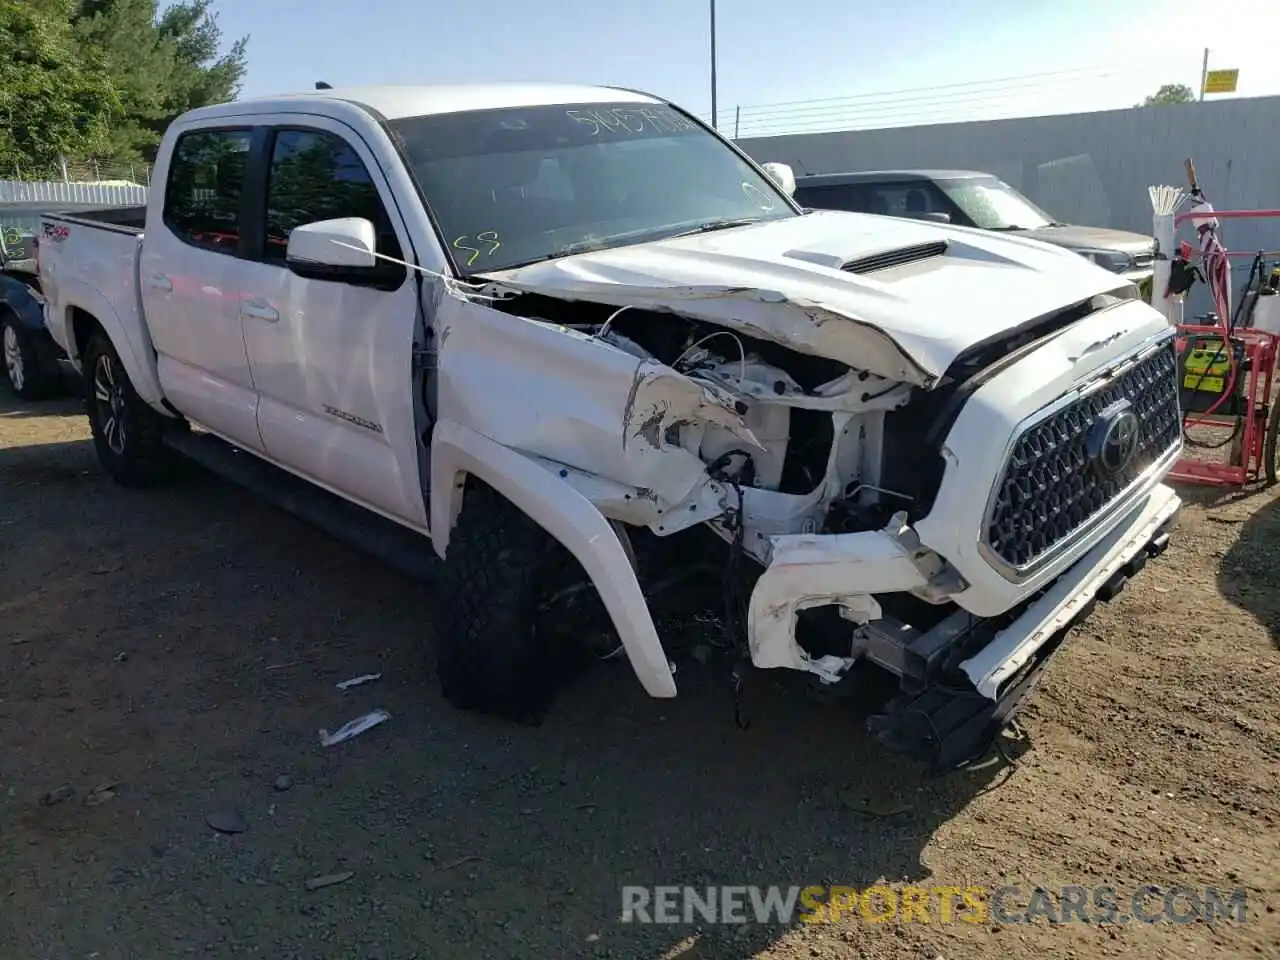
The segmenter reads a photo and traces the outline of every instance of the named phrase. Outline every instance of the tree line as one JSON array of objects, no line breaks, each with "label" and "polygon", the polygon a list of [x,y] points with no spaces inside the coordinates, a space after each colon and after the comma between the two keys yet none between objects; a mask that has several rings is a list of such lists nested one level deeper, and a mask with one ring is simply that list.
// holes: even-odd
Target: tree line
[{"label": "tree line", "polygon": [[60,178],[63,162],[138,165],[151,163],[166,125],[185,110],[236,98],[245,73],[247,36],[225,46],[212,0],[183,0],[161,8],[157,0],[0,0],[0,180],[17,175],[27,179]]}]

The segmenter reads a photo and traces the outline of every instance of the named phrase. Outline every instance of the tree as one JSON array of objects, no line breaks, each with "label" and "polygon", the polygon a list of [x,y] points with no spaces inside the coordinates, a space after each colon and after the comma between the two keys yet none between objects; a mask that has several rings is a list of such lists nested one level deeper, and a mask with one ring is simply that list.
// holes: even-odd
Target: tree
[{"label": "tree", "polygon": [[1160,87],[1155,94],[1148,96],[1139,106],[1147,107],[1188,103],[1195,102],[1196,98],[1194,91],[1184,84],[1165,84]]},{"label": "tree", "polygon": [[0,176],[56,177],[60,158],[75,161],[91,159],[132,163],[150,161],[165,129],[180,112],[235,98],[245,73],[247,37],[237,40],[222,53],[223,41],[211,0],[181,0],[160,11],[156,0],[0,0]]},{"label": "tree", "polygon": [[121,96],[121,118],[112,128],[104,158],[119,161],[151,160],[167,124],[186,110],[232,99],[237,95],[246,69],[245,54],[248,37],[238,39],[225,54],[219,55],[222,37],[210,0],[185,0],[159,11],[156,0],[77,0],[71,26],[82,50],[88,51],[105,63]]},{"label": "tree", "polygon": [[89,52],[79,50],[69,26],[75,0],[0,0],[0,72],[0,176],[49,175],[62,156],[90,156],[105,146],[113,118],[120,112],[120,99],[103,61]]},{"label": "tree", "polygon": [[159,34],[172,44],[176,57],[171,103],[178,113],[201,106],[232,100],[239,94],[246,67],[247,36],[238,39],[232,43],[227,53],[219,55],[223,37],[215,14],[210,12],[211,0],[190,0],[169,6],[158,21]]}]

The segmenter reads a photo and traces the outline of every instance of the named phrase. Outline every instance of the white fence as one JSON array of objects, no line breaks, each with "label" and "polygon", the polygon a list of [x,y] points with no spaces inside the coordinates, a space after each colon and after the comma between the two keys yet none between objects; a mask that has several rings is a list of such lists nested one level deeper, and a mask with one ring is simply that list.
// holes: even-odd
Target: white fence
[{"label": "white fence", "polygon": [[0,261],[10,267],[27,268],[33,256],[31,242],[37,228],[40,214],[51,211],[144,205],[147,199],[147,187],[128,183],[94,183],[47,181],[18,181],[0,180]]},{"label": "white fence", "polygon": [[36,205],[43,208],[100,206],[105,207],[145,204],[147,195],[147,187],[136,183],[118,182],[81,182],[0,180],[0,208],[11,205]]}]

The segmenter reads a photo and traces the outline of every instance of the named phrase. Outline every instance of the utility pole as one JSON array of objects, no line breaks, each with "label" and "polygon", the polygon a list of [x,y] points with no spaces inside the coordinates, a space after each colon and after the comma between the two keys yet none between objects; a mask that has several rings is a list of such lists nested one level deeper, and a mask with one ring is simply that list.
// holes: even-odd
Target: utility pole
[{"label": "utility pole", "polygon": [[719,129],[719,115],[716,109],[716,0],[709,0],[712,5],[712,129]]},{"label": "utility pole", "polygon": [[1205,87],[1207,82],[1209,53],[1209,48],[1206,47],[1203,52],[1202,68],[1200,81],[1199,100],[1203,103],[1205,96]]}]

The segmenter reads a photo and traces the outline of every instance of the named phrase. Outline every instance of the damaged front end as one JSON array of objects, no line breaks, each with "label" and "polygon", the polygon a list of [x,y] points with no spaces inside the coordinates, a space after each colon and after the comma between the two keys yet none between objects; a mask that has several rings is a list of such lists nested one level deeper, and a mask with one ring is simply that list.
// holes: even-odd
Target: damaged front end
[{"label": "damaged front end", "polygon": [[[668,290],[666,304],[632,290],[630,303],[604,302],[496,282],[488,304],[445,296],[439,306],[438,412],[552,473],[612,522],[632,558],[630,575],[642,577],[631,540],[644,531],[657,540],[703,525],[721,542],[721,563],[746,583],[744,592],[725,586],[730,639],[756,667],[803,670],[825,686],[840,685],[860,660],[898,676],[902,694],[871,724],[884,740],[950,768],[983,752],[1025,696],[1069,627],[1162,549],[1178,505],[1155,463],[1126,494],[1124,519],[1036,581],[1004,594],[986,589],[992,568],[960,562],[952,539],[921,537],[918,527],[938,530],[938,503],[957,497],[949,435],[958,420],[969,430],[989,411],[971,401],[975,393],[1047,342],[1057,341],[1057,369],[1042,359],[1016,400],[1041,407],[1075,377],[1074,365],[1105,322],[1095,318],[1124,300],[1094,296],[969,349],[941,374],[922,369],[882,334],[852,323],[822,332],[828,340],[842,335],[840,350],[814,353],[813,325],[844,322],[801,305],[744,291]],[[1027,412],[1018,407],[990,417],[985,427],[1005,441]],[[986,463],[976,473],[986,478],[961,495],[985,502],[1000,464]],[[880,373],[854,366],[860,334]],[[755,317],[749,324],[716,322],[736,306]],[[1009,401],[1007,378],[986,391],[996,404]],[[614,622],[639,674],[636,647],[615,615]],[[1062,337],[1088,317],[1082,333]]]}]

